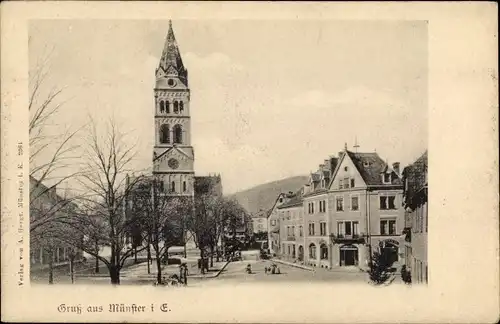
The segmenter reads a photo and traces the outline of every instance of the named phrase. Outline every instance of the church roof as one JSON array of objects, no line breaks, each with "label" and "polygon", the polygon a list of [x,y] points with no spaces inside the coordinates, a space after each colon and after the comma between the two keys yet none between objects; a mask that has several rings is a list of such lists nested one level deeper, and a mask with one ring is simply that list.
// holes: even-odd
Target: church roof
[{"label": "church roof", "polygon": [[181,78],[187,80],[187,71],[183,64],[178,45],[175,38],[174,32],[172,26],[171,20],[169,23],[169,27],[163,51],[161,57],[159,65],[158,70],[162,69],[165,74],[171,74],[173,70],[173,72]]}]

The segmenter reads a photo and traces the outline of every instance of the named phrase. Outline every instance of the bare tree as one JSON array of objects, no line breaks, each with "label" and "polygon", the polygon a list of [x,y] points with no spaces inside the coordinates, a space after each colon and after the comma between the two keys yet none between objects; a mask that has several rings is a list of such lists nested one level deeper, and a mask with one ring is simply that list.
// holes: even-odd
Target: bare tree
[{"label": "bare tree", "polygon": [[[30,70],[29,79],[29,98],[28,105],[30,117],[29,122],[29,142],[30,208],[35,207],[37,199],[43,196],[52,189],[58,187],[64,182],[77,175],[79,171],[71,170],[76,164],[77,148],[74,141],[81,128],[77,128],[72,130],[68,127],[60,133],[61,125],[56,124],[58,114],[66,102],[61,97],[64,89],[56,86],[46,93],[42,90],[47,79],[49,68],[50,53],[38,61],[34,69]],[[64,209],[71,201],[65,199],[56,202],[43,213],[39,213],[37,219],[30,222],[30,232],[34,231],[40,226],[56,221],[58,216],[64,217],[64,213],[58,213],[59,209]],[[58,131],[53,132],[57,127]]]},{"label": "bare tree", "polygon": [[148,240],[147,244],[152,246],[157,267],[157,282],[162,284],[162,269],[161,265],[162,261],[165,257],[168,264],[168,249],[173,246],[184,244],[184,214],[189,211],[191,205],[189,197],[176,196],[172,196],[162,190],[158,184],[158,180],[154,178],[150,178],[137,184],[130,196],[130,199],[133,206],[134,216]]},{"label": "bare tree", "polygon": [[[81,185],[92,195],[92,199],[87,197],[84,201],[86,210],[72,225],[84,235],[84,239],[77,247],[98,259],[107,266],[112,284],[120,284],[120,272],[126,261],[132,254],[134,250],[131,246],[125,243],[125,238],[130,232],[136,220],[127,218],[125,212],[126,198],[133,188],[136,182],[140,180],[141,176],[133,177],[133,182],[126,181],[126,175],[132,172],[131,165],[135,155],[134,145],[128,145],[125,140],[125,135],[119,131],[114,120],[110,119],[104,128],[104,134],[98,131],[96,123],[92,120],[88,133],[88,139],[83,158],[86,167],[79,178]],[[96,250],[96,242],[109,246],[112,254],[108,257],[99,255]]]},{"label": "bare tree", "polygon": [[[43,196],[39,196],[37,200],[33,202],[30,212],[32,218],[37,219],[39,215],[54,214],[53,221],[41,223],[30,231],[30,248],[37,253],[41,252],[41,259],[48,255],[49,277],[49,284],[53,284],[54,274],[54,261],[59,254],[57,251],[62,248],[66,254],[70,267],[70,272],[72,283],[74,280],[74,262],[79,253],[74,247],[81,239],[81,234],[69,225],[68,221],[78,216],[77,205],[65,196],[64,197],[57,194],[55,188],[46,192]],[[54,206],[63,206],[54,211]],[[61,261],[59,257],[57,261]]]}]

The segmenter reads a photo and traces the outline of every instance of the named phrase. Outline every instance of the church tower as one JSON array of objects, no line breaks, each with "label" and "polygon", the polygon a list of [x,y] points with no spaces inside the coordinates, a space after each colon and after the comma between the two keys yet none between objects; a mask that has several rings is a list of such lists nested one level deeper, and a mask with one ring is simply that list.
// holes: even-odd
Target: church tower
[{"label": "church tower", "polygon": [[154,115],[155,125],[155,142],[153,154],[153,174],[159,182],[159,190],[169,195],[184,196],[194,196],[194,151],[191,145],[190,92],[188,84],[188,73],[183,64],[178,45],[174,35],[171,20],[164,47],[156,73],[156,80],[154,94],[155,111]]}]

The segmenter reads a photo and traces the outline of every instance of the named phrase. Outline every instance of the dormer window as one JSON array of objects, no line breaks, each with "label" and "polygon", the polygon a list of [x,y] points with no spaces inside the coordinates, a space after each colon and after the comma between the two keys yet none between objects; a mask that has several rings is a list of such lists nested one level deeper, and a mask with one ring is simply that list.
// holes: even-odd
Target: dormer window
[{"label": "dormer window", "polygon": [[390,183],[391,183],[391,174],[389,173],[383,173],[382,175],[383,179],[383,183],[387,184]]},{"label": "dormer window", "polygon": [[280,204],[281,203],[283,202],[283,198],[281,196],[279,199]]},{"label": "dormer window", "polygon": [[368,167],[372,164],[368,161],[364,161],[363,164],[364,167]]}]

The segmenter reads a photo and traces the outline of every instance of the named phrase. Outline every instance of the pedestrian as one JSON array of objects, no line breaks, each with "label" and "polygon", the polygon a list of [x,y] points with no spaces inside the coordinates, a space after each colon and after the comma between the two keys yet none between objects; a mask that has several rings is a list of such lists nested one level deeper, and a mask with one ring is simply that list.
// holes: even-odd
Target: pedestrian
[{"label": "pedestrian", "polygon": [[188,273],[188,269],[186,264],[184,264],[183,267],[183,277],[184,281],[183,279],[184,286],[187,286],[187,279]]}]

